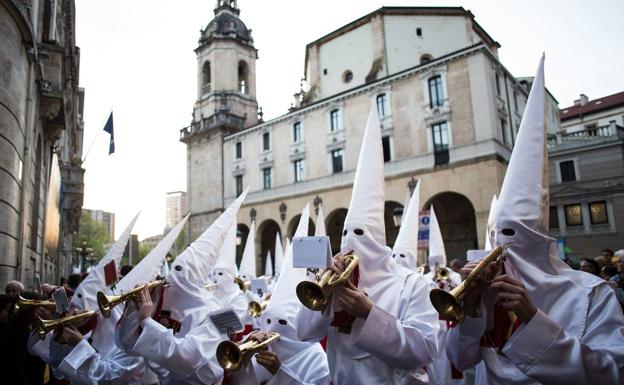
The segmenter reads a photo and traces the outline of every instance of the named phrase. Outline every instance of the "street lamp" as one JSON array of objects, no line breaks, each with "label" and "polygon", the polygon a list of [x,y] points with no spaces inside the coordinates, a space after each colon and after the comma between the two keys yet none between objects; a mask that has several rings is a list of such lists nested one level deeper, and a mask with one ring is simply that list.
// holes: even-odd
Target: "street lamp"
[{"label": "street lamp", "polygon": [[401,225],[402,217],[404,212],[404,208],[402,207],[397,207],[393,209],[392,213],[395,227],[399,227]]},{"label": "street lamp", "polygon": [[81,245],[81,246],[76,247],[75,250],[80,256],[80,268],[81,272],[86,272],[86,265],[87,257],[91,255],[92,255],[92,248],[88,245],[86,241],[83,241]]}]

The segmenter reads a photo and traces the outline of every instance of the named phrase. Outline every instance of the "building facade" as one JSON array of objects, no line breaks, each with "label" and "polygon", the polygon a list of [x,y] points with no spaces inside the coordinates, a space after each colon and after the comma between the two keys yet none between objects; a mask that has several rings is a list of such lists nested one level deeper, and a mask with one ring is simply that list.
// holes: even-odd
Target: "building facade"
[{"label": "building facade", "polygon": [[[382,124],[386,182],[386,235],[388,245],[392,246],[398,232],[393,220],[393,211],[403,205],[407,193],[421,180],[421,209],[427,209],[433,203],[446,243],[448,258],[465,258],[465,250],[482,247],[491,197],[499,192],[527,98],[530,80],[518,80],[499,62],[497,55],[498,44],[481,28],[470,12],[460,7],[383,7],[307,45],[304,71],[306,83],[295,95],[295,100],[288,113],[266,122],[256,112],[254,63],[257,56],[249,30],[239,18],[240,11],[235,1],[218,1],[214,18],[202,32],[198,49],[198,96],[191,125],[181,130],[181,141],[187,144],[187,166],[191,240],[201,233],[246,186],[251,189],[238,218],[238,229],[244,243],[252,220],[256,221],[257,265],[260,271],[268,251],[274,256],[275,233],[280,233],[283,239],[294,234],[301,210],[307,202],[324,208],[325,226],[335,251],[339,248],[342,227],[351,196],[351,187],[369,108],[377,108]],[[555,116],[548,120],[548,131],[558,132],[558,111],[555,98],[549,98],[547,108]],[[310,230],[313,234],[316,217],[312,216]]]},{"label": "building facade", "polygon": [[167,193],[166,200],[166,223],[165,232],[173,228],[177,224],[187,215],[188,211],[188,201],[186,192],[180,191]]},{"label": "building facade", "polygon": [[115,214],[101,210],[83,209],[83,211],[87,213],[94,221],[102,225],[106,230],[109,236],[109,241],[113,242],[115,239]]},{"label": "building facade", "polygon": [[569,252],[568,257],[574,260],[584,257],[592,258],[600,254],[601,249],[610,248],[616,250],[624,248],[623,228],[624,224],[624,92],[592,100],[582,93],[574,105],[560,110],[561,122],[561,132],[550,136],[548,140],[550,168],[550,231],[552,236],[558,238]]},{"label": "building facade", "polygon": [[0,27],[2,34],[0,53],[3,74],[0,78],[0,251],[0,285],[17,278],[30,288],[37,274],[43,281],[56,282],[58,277],[71,271],[73,234],[78,231],[83,197],[83,170],[81,159],[83,135],[83,116],[84,90],[78,87],[80,50],[75,44],[75,12],[74,1],[0,0]]}]

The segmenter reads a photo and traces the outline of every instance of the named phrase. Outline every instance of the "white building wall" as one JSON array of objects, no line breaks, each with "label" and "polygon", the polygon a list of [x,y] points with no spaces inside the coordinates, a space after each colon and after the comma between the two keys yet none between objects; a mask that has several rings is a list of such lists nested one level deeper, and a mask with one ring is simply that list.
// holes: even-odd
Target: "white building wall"
[{"label": "white building wall", "polygon": [[[386,49],[389,73],[394,73],[418,65],[422,55],[429,54],[435,58],[466,47],[472,45],[469,33],[466,27],[466,18],[462,16],[414,16],[386,15],[384,19]],[[416,29],[421,28],[422,36],[417,36]]]}]

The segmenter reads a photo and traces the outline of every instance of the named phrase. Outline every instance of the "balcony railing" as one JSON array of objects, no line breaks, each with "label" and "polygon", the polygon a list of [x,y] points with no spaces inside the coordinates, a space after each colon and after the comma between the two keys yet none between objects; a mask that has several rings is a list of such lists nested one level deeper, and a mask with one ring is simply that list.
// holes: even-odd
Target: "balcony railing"
[{"label": "balcony railing", "polygon": [[244,127],[245,118],[241,117],[225,112],[219,112],[198,122],[196,122],[180,130],[180,140],[184,142],[185,140],[189,139],[192,135],[212,129],[216,127],[229,127],[239,129],[243,129]]},{"label": "balcony railing", "polygon": [[624,127],[619,126],[615,122],[611,122],[611,124],[603,126],[588,128],[583,130],[572,132],[561,132],[548,135],[547,140],[548,148],[553,149],[557,147],[564,147],[602,142],[616,140],[624,140]]}]

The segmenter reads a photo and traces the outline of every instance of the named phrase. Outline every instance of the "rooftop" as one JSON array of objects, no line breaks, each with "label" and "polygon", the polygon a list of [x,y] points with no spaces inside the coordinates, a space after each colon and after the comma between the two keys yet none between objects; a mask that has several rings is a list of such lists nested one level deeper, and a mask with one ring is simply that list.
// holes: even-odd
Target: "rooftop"
[{"label": "rooftop", "polygon": [[617,93],[590,101],[584,94],[579,100],[575,101],[575,105],[561,109],[560,112],[561,122],[581,116],[617,107],[624,106],[624,92]]}]

